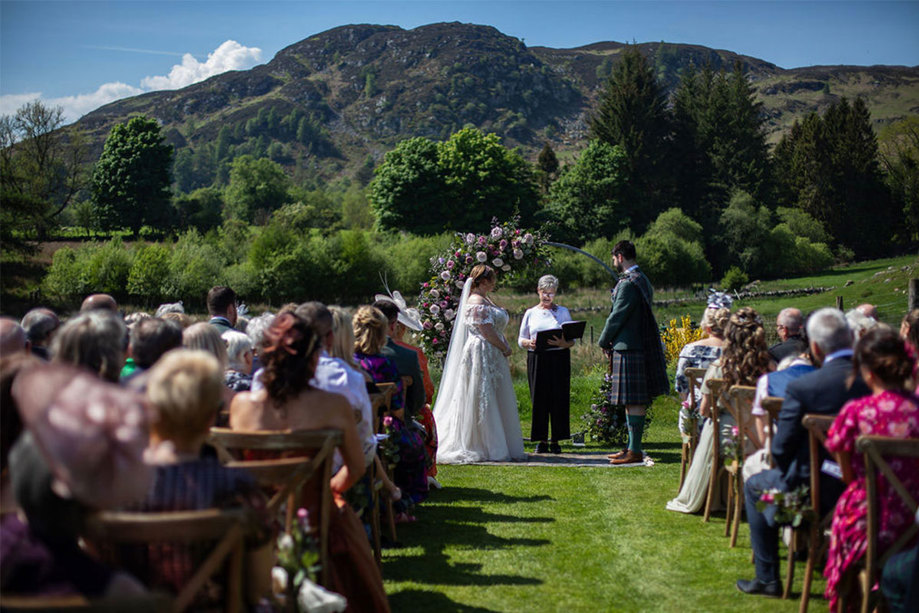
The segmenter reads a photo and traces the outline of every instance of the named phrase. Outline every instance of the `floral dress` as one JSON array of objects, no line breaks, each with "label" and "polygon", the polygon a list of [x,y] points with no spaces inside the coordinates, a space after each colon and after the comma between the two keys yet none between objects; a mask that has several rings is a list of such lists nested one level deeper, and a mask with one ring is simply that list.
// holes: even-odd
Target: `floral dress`
[{"label": "floral dress", "polygon": [[[837,590],[844,573],[865,555],[867,546],[867,505],[866,472],[862,455],[855,448],[856,438],[861,435],[877,435],[901,438],[919,438],[919,400],[899,392],[885,391],[878,395],[868,396],[848,402],[839,413],[828,433],[826,448],[833,453],[846,452],[851,454],[851,462],[855,477],[839,498],[834,512],[828,558],[824,573],[827,578],[826,596],[830,601],[830,610],[835,610],[837,605]],[[894,488],[883,478],[878,481],[879,511],[879,549],[882,554],[913,522],[913,515],[906,507]],[[892,458],[888,464],[913,497],[919,496],[919,459]]]}]

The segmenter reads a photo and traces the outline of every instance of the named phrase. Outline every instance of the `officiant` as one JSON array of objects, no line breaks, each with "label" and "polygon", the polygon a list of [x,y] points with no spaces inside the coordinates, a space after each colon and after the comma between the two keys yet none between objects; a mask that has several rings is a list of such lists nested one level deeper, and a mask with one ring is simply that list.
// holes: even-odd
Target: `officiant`
[{"label": "officiant", "polygon": [[[525,312],[521,324],[518,339],[519,346],[527,350],[527,370],[532,408],[531,441],[538,441],[536,453],[562,453],[558,441],[570,438],[569,420],[570,404],[570,348],[575,343],[565,339],[561,332],[549,340],[546,349],[538,348],[536,339],[539,332],[560,329],[565,322],[571,322],[572,318],[568,309],[554,302],[558,288],[558,279],[552,275],[544,275],[539,279],[537,289],[539,303]],[[551,421],[551,439],[548,433]]]}]

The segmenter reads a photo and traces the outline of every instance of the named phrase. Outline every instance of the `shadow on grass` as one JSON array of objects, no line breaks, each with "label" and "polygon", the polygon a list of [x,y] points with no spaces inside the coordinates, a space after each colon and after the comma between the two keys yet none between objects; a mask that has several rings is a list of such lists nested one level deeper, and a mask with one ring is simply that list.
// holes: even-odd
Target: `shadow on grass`
[{"label": "shadow on grass", "polygon": [[479,488],[459,487],[453,487],[451,486],[439,491],[432,496],[432,500],[447,502],[468,501],[477,502],[500,503],[506,504],[519,502],[525,503],[556,500],[550,496],[546,495],[518,496],[513,496],[494,491]]},{"label": "shadow on grass", "polygon": [[666,464],[679,464],[681,460],[681,442],[652,442],[642,441],[642,448],[652,457],[655,463]]},{"label": "shadow on grass", "polygon": [[477,606],[470,606],[455,602],[442,593],[438,592],[419,590],[405,590],[389,596],[389,601],[392,611],[396,613],[414,611],[436,611],[446,613],[495,613],[495,610]]}]

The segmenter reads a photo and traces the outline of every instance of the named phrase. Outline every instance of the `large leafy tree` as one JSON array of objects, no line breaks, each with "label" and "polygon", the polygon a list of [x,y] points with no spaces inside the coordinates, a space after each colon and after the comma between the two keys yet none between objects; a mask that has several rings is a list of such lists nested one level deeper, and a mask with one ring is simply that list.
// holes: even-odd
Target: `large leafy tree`
[{"label": "large leafy tree", "polygon": [[147,225],[157,228],[163,228],[171,222],[170,191],[173,147],[165,143],[157,121],[138,115],[125,123],[114,125],[105,143],[102,154],[94,169],[92,177],[92,190],[99,224],[106,229],[129,227],[136,235],[142,226]]},{"label": "large leafy tree", "polygon": [[38,99],[23,105],[15,114],[0,116],[0,188],[2,192],[3,207],[0,216],[0,228],[5,246],[17,246],[20,230],[30,233],[35,230],[42,237],[86,183],[84,168],[86,150],[81,133],[74,129],[61,129],[64,121],[62,107],[48,107]]},{"label": "large leafy tree", "polygon": [[881,160],[886,173],[886,182],[898,205],[902,207],[903,223],[897,230],[898,237],[902,240],[916,240],[919,229],[919,117],[913,115],[890,125],[881,132]]},{"label": "large leafy tree", "polygon": [[426,138],[417,137],[402,141],[392,150],[386,154],[383,161],[377,168],[369,185],[368,196],[380,228],[398,230],[403,229],[422,234],[431,234],[439,232],[446,226],[442,211],[445,207],[445,186],[438,159],[438,144]]},{"label": "large leafy tree", "polygon": [[224,214],[227,219],[237,219],[249,222],[265,223],[272,211],[290,202],[290,181],[280,165],[266,158],[255,158],[250,155],[243,155],[233,160],[230,169],[229,182],[224,195],[226,203]]},{"label": "large leafy tree", "polygon": [[625,152],[628,172],[623,197],[637,211],[632,220],[633,230],[640,231],[664,208],[672,190],[672,171],[668,156],[671,137],[671,120],[666,105],[666,93],[656,78],[653,68],[636,47],[630,46],[624,50],[601,96],[598,108],[589,121],[591,138],[613,145],[619,145]]}]

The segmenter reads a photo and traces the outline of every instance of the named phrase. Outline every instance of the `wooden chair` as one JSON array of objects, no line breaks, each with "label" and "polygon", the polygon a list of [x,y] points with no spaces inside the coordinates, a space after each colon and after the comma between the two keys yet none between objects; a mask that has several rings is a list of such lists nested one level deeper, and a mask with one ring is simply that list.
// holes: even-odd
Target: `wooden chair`
[{"label": "wooden chair", "polygon": [[[733,458],[730,462],[725,462],[725,470],[728,476],[728,493],[726,513],[725,536],[731,535],[730,548],[735,548],[741,519],[744,501],[742,463]],[[735,385],[730,388],[725,396],[727,409],[733,418],[738,429],[738,444],[742,454],[745,447],[746,433],[753,425],[752,407],[756,391],[756,387]]]},{"label": "wooden chair", "polygon": [[224,600],[226,612],[237,613],[243,609],[243,585],[244,539],[249,521],[246,511],[209,509],[200,511],[150,512],[100,512],[90,516],[84,529],[84,538],[98,549],[102,558],[116,567],[120,566],[121,546],[128,545],[143,547],[159,543],[188,546],[214,544],[208,554],[175,598],[171,610],[177,612],[190,610],[196,596],[208,580],[227,566]]},{"label": "wooden chair", "polygon": [[716,491],[718,490],[718,479],[723,470],[720,451],[720,428],[719,401],[722,397],[724,385],[724,380],[719,378],[710,378],[708,384],[712,396],[711,411],[711,416],[713,432],[712,441],[712,459],[709,484],[703,517],[704,523],[709,521]]},{"label": "wooden chair", "polygon": [[[869,435],[858,436],[856,448],[863,453],[866,473],[867,499],[867,549],[859,575],[858,585],[861,592],[861,612],[866,613],[878,606],[879,595],[872,595],[872,589],[879,579],[879,573],[891,556],[902,550],[914,537],[919,529],[919,524],[913,522],[884,553],[880,555],[878,537],[880,514],[878,494],[878,484],[883,477],[902,500],[907,509],[915,516],[917,509],[917,500],[892,470],[888,460],[893,457],[919,459],[919,439],[907,439]],[[840,610],[845,610],[845,598],[840,594]]]},{"label": "wooden chair", "polygon": [[106,598],[95,600],[90,600],[82,596],[23,596],[6,593],[0,595],[0,609],[5,613],[30,613],[36,611],[47,613],[120,613],[127,611],[134,613],[170,613],[173,609],[173,600],[165,594],[155,593],[127,598]]},{"label": "wooden chair", "polygon": [[698,428],[698,421],[693,415],[697,409],[695,397],[697,391],[700,387],[707,369],[699,368],[686,368],[685,374],[689,383],[689,390],[687,398],[690,405],[690,419],[683,424],[689,427],[689,433],[682,432],[681,458],[680,477],[678,491],[682,488],[688,468],[691,464],[698,442],[699,435]]},{"label": "wooden chair", "polygon": [[774,438],[775,428],[783,402],[783,398],[767,396],[761,400],[761,406],[766,411],[768,418],[766,421],[766,438],[764,445],[768,452],[769,462],[770,467],[774,467],[774,463],[771,453],[771,442]]},{"label": "wooden chair", "polygon": [[[334,506],[330,486],[331,471],[334,449],[342,444],[343,436],[341,430],[261,431],[239,431],[212,427],[208,440],[217,450],[219,456],[226,466],[248,470],[260,485],[277,489],[268,503],[269,512],[279,513],[282,503],[286,501],[285,530],[291,532],[295,510],[300,506],[299,502],[303,486],[317,477],[320,483],[319,519],[318,526],[314,526],[319,543],[320,569],[320,583],[327,584],[329,555],[329,515]],[[296,457],[286,457],[274,459],[241,461],[235,458],[231,450],[269,451],[287,454],[291,452],[303,454]]]},{"label": "wooden chair", "polygon": [[[813,574],[817,562],[825,553],[828,543],[824,536],[830,525],[832,518],[832,511],[820,518],[820,451],[823,447],[829,429],[835,419],[835,415],[806,414],[801,421],[808,430],[811,508],[818,517],[807,525],[808,552],[799,608],[800,613],[805,613],[808,605]],[[794,563],[798,548],[798,543],[804,527],[793,528],[787,555],[786,577],[783,598],[790,598],[794,574]]]}]

